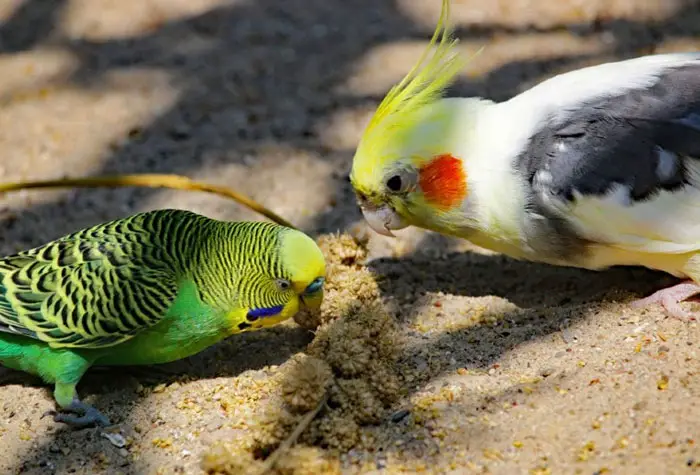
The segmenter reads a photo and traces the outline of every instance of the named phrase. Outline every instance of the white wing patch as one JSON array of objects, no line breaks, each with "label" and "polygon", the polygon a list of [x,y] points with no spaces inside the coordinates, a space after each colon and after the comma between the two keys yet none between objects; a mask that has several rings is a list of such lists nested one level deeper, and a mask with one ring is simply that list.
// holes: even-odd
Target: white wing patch
[{"label": "white wing patch", "polygon": [[615,184],[612,188],[608,195],[610,200],[622,207],[628,207],[632,205],[633,201],[631,195],[631,190],[628,186],[620,184]]},{"label": "white wing patch", "polygon": [[666,182],[672,178],[677,173],[680,163],[678,155],[672,152],[666,150],[660,147],[657,147],[658,161],[656,169],[656,174],[662,182]]},{"label": "white wing patch", "polygon": [[661,191],[648,201],[632,202],[629,198],[629,190],[625,187],[615,187],[604,196],[586,196],[576,195],[575,203],[568,208],[566,214],[570,222],[580,234],[588,239],[630,251],[653,253],[679,254],[700,250],[700,166],[695,162],[691,162],[687,168],[690,184],[673,191]]}]

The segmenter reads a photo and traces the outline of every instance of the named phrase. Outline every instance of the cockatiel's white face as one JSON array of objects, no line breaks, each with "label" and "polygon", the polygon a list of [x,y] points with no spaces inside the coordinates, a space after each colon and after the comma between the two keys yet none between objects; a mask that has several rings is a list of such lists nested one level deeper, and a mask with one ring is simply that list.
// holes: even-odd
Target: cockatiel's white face
[{"label": "cockatiel's white face", "polygon": [[454,129],[459,121],[459,112],[450,100],[442,100],[401,116],[401,121],[388,120],[369,132],[355,154],[351,176],[351,180],[364,216],[370,226],[378,233],[391,236],[391,232],[413,224],[426,228],[442,228],[451,221],[450,214],[460,212],[461,206],[467,195],[467,182],[462,160],[457,154],[454,142],[459,135]]}]

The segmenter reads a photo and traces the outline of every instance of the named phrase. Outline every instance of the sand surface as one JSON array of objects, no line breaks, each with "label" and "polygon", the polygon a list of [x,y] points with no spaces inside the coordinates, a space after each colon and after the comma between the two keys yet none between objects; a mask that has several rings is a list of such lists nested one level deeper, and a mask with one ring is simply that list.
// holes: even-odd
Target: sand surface
[{"label": "sand surface", "polygon": [[[674,281],[666,276],[641,269],[618,269],[597,273],[518,262],[476,250],[459,241],[409,229],[393,241],[365,233],[346,178],[361,129],[381,97],[412,66],[428,40],[439,12],[439,0],[7,0],[0,2],[0,181],[131,172],[177,173],[232,187],[248,194],[315,236],[346,230],[370,236],[368,256],[346,240],[324,237],[336,280],[324,310],[325,317],[338,317],[315,336],[292,321],[273,329],[232,338],[188,360],[163,367],[90,372],[79,387],[80,395],[119,424],[110,433],[97,429],[74,431],[40,416],[54,407],[50,389],[31,378],[7,371],[0,386],[0,473],[200,474],[205,469],[242,473],[262,465],[250,455],[265,456],[291,428],[272,430],[275,414],[295,422],[303,405],[295,393],[318,399],[324,384],[345,388],[345,397],[333,392],[327,409],[280,464],[284,473],[383,473],[682,474],[700,471],[700,328],[667,317],[656,309],[632,312],[624,303]],[[454,14],[466,54],[487,45],[449,93],[504,100],[552,74],[590,64],[652,52],[695,50],[700,44],[700,2],[691,0],[454,0]],[[18,192],[0,200],[0,251],[4,254],[40,244],[84,226],[151,208],[178,207],[225,219],[261,219],[231,202],[204,194],[142,189]],[[364,315],[347,306],[356,291],[384,326],[360,336]],[[358,339],[342,341],[344,331]]]}]

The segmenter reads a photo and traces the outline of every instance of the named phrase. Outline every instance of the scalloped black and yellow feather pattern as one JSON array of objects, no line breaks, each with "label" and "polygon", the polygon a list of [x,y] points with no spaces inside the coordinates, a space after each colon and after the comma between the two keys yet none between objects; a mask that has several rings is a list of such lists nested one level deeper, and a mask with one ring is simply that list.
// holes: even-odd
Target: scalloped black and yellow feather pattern
[{"label": "scalloped black and yellow feather pattern", "polygon": [[142,213],[82,230],[37,248],[0,259],[0,330],[41,340],[56,348],[103,348],[121,343],[160,321],[178,294],[178,280],[186,266],[184,261],[194,227],[211,220],[197,214],[176,210],[159,210],[154,212]]}]

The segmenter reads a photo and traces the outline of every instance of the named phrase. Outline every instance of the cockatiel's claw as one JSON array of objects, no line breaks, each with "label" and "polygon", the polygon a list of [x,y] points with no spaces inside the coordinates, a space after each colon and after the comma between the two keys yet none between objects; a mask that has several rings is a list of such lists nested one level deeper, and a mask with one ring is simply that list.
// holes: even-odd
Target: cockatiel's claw
[{"label": "cockatiel's claw", "polygon": [[678,303],[700,293],[700,285],[690,282],[683,282],[671,287],[660,290],[649,296],[641,299],[636,300],[631,303],[631,308],[642,308],[654,304],[659,304],[663,306],[668,315],[686,322],[697,319],[692,314],[682,309]]},{"label": "cockatiel's claw", "polygon": [[47,411],[41,417],[52,416],[55,422],[59,422],[67,424],[75,428],[83,428],[95,426],[106,427],[111,425],[110,420],[99,411],[90,405],[82,402],[78,400],[74,400],[70,406],[61,409],[61,411]]}]

